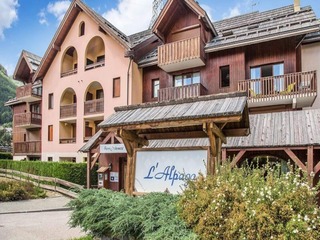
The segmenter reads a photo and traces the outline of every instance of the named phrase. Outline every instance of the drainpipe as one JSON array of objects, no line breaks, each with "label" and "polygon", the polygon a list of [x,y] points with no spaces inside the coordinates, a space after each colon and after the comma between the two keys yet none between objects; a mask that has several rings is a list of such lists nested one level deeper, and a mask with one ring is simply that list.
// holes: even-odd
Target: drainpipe
[{"label": "drainpipe", "polygon": [[132,62],[132,58],[130,55],[129,67],[128,65],[127,76],[127,105],[129,105],[129,84],[130,74],[130,70]]},{"label": "drainpipe", "polygon": [[297,12],[301,10],[300,5],[300,0],[294,0],[294,12]]}]

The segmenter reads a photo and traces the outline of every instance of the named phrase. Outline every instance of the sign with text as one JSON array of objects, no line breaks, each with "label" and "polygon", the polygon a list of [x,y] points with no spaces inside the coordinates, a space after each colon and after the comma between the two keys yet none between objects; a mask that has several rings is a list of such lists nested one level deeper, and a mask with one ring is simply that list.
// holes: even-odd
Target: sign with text
[{"label": "sign with text", "polygon": [[126,153],[126,150],[124,144],[100,144],[100,153]]},{"label": "sign with text", "polygon": [[137,192],[163,192],[167,189],[171,193],[181,193],[187,180],[194,180],[200,172],[206,175],[207,150],[184,150],[182,151],[138,151],[136,154],[135,188]]}]

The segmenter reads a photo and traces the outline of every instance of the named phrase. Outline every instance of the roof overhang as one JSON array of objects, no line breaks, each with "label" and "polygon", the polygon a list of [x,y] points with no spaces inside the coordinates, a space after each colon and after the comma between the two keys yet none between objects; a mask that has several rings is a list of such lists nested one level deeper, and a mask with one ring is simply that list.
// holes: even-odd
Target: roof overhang
[{"label": "roof overhang", "polygon": [[168,0],[159,15],[157,19],[152,27],[152,32],[158,36],[162,41],[164,41],[163,37],[163,33],[165,29],[168,25],[168,21],[165,20],[168,15],[170,20],[175,14],[178,8],[182,6],[182,4],[183,4],[189,8],[197,15],[199,20],[203,21],[207,29],[211,31],[214,36],[218,36],[217,32],[207,14],[199,5],[196,1],[192,0]]}]

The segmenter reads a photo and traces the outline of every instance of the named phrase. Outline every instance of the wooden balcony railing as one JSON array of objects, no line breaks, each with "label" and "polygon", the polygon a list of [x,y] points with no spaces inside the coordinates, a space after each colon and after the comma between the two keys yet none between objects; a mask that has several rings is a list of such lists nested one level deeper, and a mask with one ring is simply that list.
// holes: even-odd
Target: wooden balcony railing
[{"label": "wooden balcony railing", "polygon": [[41,152],[41,141],[29,141],[27,142],[18,142],[14,143],[14,153],[18,153],[29,154],[29,155],[34,154],[40,154]]},{"label": "wooden balcony railing", "polygon": [[85,70],[88,70],[104,66],[105,65],[105,61],[103,60],[98,62],[90,64],[89,64],[85,66]]},{"label": "wooden balcony railing", "polygon": [[38,113],[30,112],[26,113],[14,114],[14,120],[15,126],[20,127],[41,127],[42,117],[42,115]]},{"label": "wooden balcony railing", "polygon": [[77,72],[77,68],[75,69],[69,70],[61,73],[61,78],[64,77],[76,74]]},{"label": "wooden balcony railing", "polygon": [[76,117],[77,113],[77,104],[75,103],[71,104],[65,105],[64,106],[60,106],[60,119],[65,118]]},{"label": "wooden balcony railing", "polygon": [[205,87],[202,84],[198,83],[197,84],[193,84],[179,87],[175,87],[165,88],[159,89],[158,96],[158,98],[159,102],[164,101],[181,99],[186,98],[199,97],[197,96],[205,95],[207,91]]},{"label": "wooden balcony railing", "polygon": [[84,115],[90,115],[94,114],[103,113],[104,111],[104,99],[102,98],[99,99],[91,100],[84,102]]},{"label": "wooden balcony railing", "polygon": [[41,98],[42,94],[41,92],[41,88],[33,88],[33,86],[30,82],[29,84],[18,87],[17,86],[16,93],[16,97],[17,99],[21,98],[34,96],[35,97]]},{"label": "wooden balcony railing", "polygon": [[61,138],[59,142],[61,143],[59,144],[71,144],[76,143],[76,138],[74,137],[72,138]]},{"label": "wooden balcony railing", "polygon": [[173,71],[180,70],[186,68],[196,67],[204,65],[204,45],[199,36],[194,38],[192,38],[174,42],[163,45],[158,47],[158,66],[168,72]]},{"label": "wooden balcony railing", "polygon": [[280,99],[289,96],[297,97],[302,96],[302,97],[315,96],[317,89],[317,84],[316,71],[310,71],[306,72],[301,72],[293,73],[277,76],[273,76],[257,79],[243,80],[238,83],[238,91],[246,91],[250,100],[254,100],[269,99],[272,97],[276,97]]}]

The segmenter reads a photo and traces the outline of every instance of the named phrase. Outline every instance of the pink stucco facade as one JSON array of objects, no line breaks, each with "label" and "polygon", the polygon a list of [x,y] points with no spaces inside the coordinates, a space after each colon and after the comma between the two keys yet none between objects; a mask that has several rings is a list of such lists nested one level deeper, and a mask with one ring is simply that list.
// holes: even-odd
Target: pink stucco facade
[{"label": "pink stucco facade", "polygon": [[[132,86],[137,86],[137,83],[132,83],[133,75],[136,82],[141,80],[140,73],[136,65],[131,63],[129,58],[124,57],[126,49],[114,38],[99,30],[98,24],[89,16],[84,12],[80,12],[69,31],[61,46],[60,50],[55,57],[50,66],[42,82],[43,86],[42,111],[42,160],[46,161],[50,160],[55,161],[72,161],[81,162],[85,160],[86,155],[77,151],[84,145],[86,139],[92,135],[97,131],[97,124],[108,116],[113,113],[114,107],[124,105],[141,102],[142,97],[141,88],[132,90]],[[104,65],[96,67],[90,69],[86,69],[87,59],[91,53],[99,51],[98,56],[104,55]],[[61,77],[61,73],[65,70],[65,58],[70,58],[73,65],[77,70],[70,75]],[[61,116],[61,107],[66,105],[73,105],[77,113]],[[103,107],[97,111],[96,107],[91,113],[85,105],[89,97],[92,103],[91,107],[96,106],[96,100],[103,102]],[[114,97],[114,79],[120,79],[120,97]],[[85,22],[84,35],[79,36],[80,26],[81,22]],[[69,57],[70,51],[70,47],[74,47],[73,56]],[[49,95],[53,96],[50,110],[49,103],[50,99]],[[127,91],[129,91],[129,98],[127,101]]]}]

